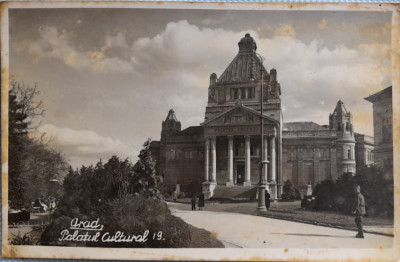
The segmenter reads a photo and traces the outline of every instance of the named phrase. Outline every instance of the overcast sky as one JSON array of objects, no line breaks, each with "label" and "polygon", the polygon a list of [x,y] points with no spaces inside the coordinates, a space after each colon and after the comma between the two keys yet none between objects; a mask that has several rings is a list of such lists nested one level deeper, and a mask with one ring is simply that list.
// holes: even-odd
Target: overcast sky
[{"label": "overcast sky", "polygon": [[203,122],[210,73],[215,72],[219,77],[238,52],[238,42],[248,31],[257,43],[258,51],[266,59],[264,65],[268,70],[275,68],[278,73],[278,80],[281,84],[284,121],[313,121],[319,124],[328,124],[328,118],[340,98],[352,113],[356,132],[372,135],[372,104],[362,98],[391,85],[391,62],[390,58],[391,36],[391,12],[328,11],[241,11],[122,9],[10,9],[10,71],[14,79],[27,85],[38,84],[46,111],[40,130],[52,138],[52,146],[64,152],[67,158],[75,168],[83,164],[94,164],[101,158],[106,161],[113,153],[122,158],[129,157],[134,161],[144,141],[151,136],[155,141],[160,138],[161,124],[172,107],[184,128]]}]

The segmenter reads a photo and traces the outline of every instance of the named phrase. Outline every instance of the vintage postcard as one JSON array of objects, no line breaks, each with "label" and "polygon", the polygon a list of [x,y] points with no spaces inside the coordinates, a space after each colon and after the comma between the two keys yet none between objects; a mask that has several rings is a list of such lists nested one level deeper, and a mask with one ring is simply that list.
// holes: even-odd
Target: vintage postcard
[{"label": "vintage postcard", "polygon": [[400,114],[399,51],[399,4],[305,4],[114,2],[6,2],[1,4],[1,65],[2,257],[149,260],[174,260],[395,261],[399,259],[399,118]]}]

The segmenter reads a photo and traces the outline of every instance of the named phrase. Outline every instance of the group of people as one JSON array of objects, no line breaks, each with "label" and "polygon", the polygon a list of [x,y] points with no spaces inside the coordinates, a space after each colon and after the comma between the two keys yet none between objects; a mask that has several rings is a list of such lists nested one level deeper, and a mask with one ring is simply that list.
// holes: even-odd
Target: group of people
[{"label": "group of people", "polygon": [[196,205],[198,206],[199,210],[203,210],[201,209],[203,208],[205,204],[204,203],[204,198],[205,198],[203,193],[199,193],[201,194],[198,194],[198,198],[196,194],[193,195],[191,199],[192,211],[195,210],[196,210]]}]

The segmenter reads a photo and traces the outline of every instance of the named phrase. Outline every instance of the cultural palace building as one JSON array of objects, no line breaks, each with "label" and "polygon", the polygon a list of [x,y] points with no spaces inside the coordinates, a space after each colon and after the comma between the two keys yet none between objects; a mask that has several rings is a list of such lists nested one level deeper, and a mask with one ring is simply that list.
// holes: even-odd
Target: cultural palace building
[{"label": "cultural palace building", "polygon": [[[225,196],[236,197],[245,196],[249,192],[256,196],[256,188],[260,180],[260,173],[265,178],[272,199],[280,198],[284,181],[290,180],[300,192],[305,193],[308,187],[328,178],[335,179],[347,172],[356,173],[357,166],[364,166],[373,163],[372,152],[374,145],[374,138],[361,134],[356,134],[353,127],[352,115],[340,99],[327,119],[329,125],[320,125],[313,122],[283,122],[281,94],[285,90],[280,86],[276,69],[266,70],[258,54],[256,42],[248,33],[238,43],[239,49],[238,54],[219,77],[215,73],[211,74],[208,90],[208,101],[205,111],[204,121],[198,126],[192,126],[183,130],[175,112],[171,109],[162,124],[161,139],[151,143],[152,156],[156,159],[158,173],[163,175],[166,187],[173,191],[178,183],[181,191],[193,187],[203,191],[207,198]],[[261,155],[268,161],[264,170],[260,169]],[[263,135],[261,139],[261,116],[263,120]],[[261,115],[261,102],[263,110]]]}]

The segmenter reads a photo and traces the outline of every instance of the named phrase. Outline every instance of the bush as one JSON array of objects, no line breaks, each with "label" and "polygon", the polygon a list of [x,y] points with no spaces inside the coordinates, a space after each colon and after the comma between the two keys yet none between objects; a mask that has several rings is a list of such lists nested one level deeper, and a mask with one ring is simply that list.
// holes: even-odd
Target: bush
[{"label": "bush", "polygon": [[385,174],[386,170],[376,166],[372,166],[370,167],[366,167],[360,170],[354,178],[357,184],[361,185],[361,193],[364,195],[366,204],[366,210],[368,215],[376,216],[380,216],[393,217],[394,213],[394,191],[393,177],[392,175],[388,177]]},{"label": "bush", "polygon": [[43,245],[49,245],[64,246],[72,244],[69,242],[60,242],[59,239],[61,235],[61,233],[64,229],[68,229],[70,227],[70,223],[72,218],[66,216],[62,216],[57,218],[45,228],[41,236],[40,240],[40,244]]},{"label": "bush", "polygon": [[292,183],[291,180],[288,180],[284,183],[283,188],[283,192],[281,196],[282,198],[282,200],[289,201],[294,201],[296,198],[296,192],[295,188]]},{"label": "bush", "polygon": [[[99,218],[99,223],[105,226],[101,232],[100,239],[107,231],[111,237],[118,231],[122,232],[126,235],[143,235],[148,229],[149,233],[146,242],[142,243],[130,242],[79,242],[59,241],[62,231],[70,228],[70,225],[72,217],[62,216],[57,218],[45,229],[40,240],[42,245],[71,246],[108,247],[143,248],[147,247],[156,248],[173,248],[188,247],[191,241],[191,234],[189,226],[181,219],[173,216],[170,212],[164,200],[142,197],[144,196],[129,196],[110,201],[95,209],[90,216],[79,215],[80,220],[93,221]],[[70,230],[71,235],[74,230]]]},{"label": "bush", "polygon": [[124,232],[125,235],[142,235],[147,229],[149,232],[148,241],[144,243],[138,243],[134,242],[130,243],[87,243],[91,246],[108,247],[140,247],[163,248],[175,248],[186,247],[190,244],[191,236],[188,225],[182,220],[172,215],[171,214],[166,204],[163,200],[155,199],[149,199],[142,196],[131,196],[126,198],[114,200],[109,202],[106,209],[99,214],[100,223],[104,225],[104,232],[108,232],[112,235],[119,231]]},{"label": "bush", "polygon": [[29,234],[31,233],[27,233],[21,236],[21,235],[19,232],[18,235],[13,235],[13,237],[11,241],[10,242],[11,245],[38,245],[39,243],[39,241],[34,237]]},{"label": "bush", "polygon": [[335,185],[334,181],[333,181],[329,179],[321,182],[316,185],[313,191],[313,196],[316,197],[315,208],[318,210],[329,210],[334,209]]},{"label": "bush", "polygon": [[361,185],[361,192],[365,198],[367,215],[393,217],[394,208],[393,205],[393,180],[385,177],[385,171],[379,167],[373,166],[365,167],[358,171],[357,175],[354,176],[350,173],[346,173],[335,181],[328,179],[318,183],[314,189],[313,194],[316,198],[316,210],[337,210],[347,214],[354,210],[356,204],[355,201],[356,199],[354,190],[356,185]]}]

